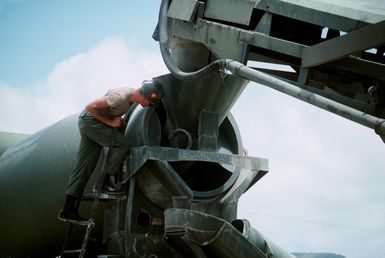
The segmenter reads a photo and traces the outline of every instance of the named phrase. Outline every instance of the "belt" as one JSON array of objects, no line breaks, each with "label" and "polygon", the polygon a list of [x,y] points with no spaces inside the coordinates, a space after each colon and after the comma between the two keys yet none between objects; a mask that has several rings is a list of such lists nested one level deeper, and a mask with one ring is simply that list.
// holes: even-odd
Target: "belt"
[{"label": "belt", "polygon": [[79,115],[79,117],[92,116],[86,109],[85,109],[81,111]]}]

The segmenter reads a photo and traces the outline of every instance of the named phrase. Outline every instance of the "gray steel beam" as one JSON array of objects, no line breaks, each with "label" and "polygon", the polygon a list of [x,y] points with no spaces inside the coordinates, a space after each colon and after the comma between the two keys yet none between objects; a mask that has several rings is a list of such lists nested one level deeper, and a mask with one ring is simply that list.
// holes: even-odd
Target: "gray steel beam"
[{"label": "gray steel beam", "polygon": [[193,21],[194,18],[199,6],[199,2],[196,0],[180,0],[178,1],[172,1],[168,10],[167,16],[187,21]]},{"label": "gray steel beam", "polygon": [[371,13],[367,17],[368,20],[363,21],[358,18],[363,19],[365,16],[361,14],[356,10],[351,9],[329,3],[327,3],[320,1],[305,1],[293,3],[289,1],[263,0],[256,4],[255,8],[283,16],[302,21],[347,32],[359,28],[368,24],[377,22],[383,18],[382,15],[376,15]]},{"label": "gray steel beam", "polygon": [[228,26],[215,22],[211,22],[201,19],[197,19],[197,23],[185,22],[174,18],[172,23],[168,24],[168,33],[169,31],[168,39],[174,36],[202,43],[220,59],[224,57],[240,61],[244,59],[246,52],[246,44],[238,40],[240,31],[238,28]]},{"label": "gray steel beam", "polygon": [[297,62],[288,60],[284,60],[281,58],[276,57],[278,56],[267,55],[263,53],[249,51],[248,57],[248,61],[268,62],[269,63],[278,64],[289,65],[293,67],[298,67],[298,71],[300,67],[300,62],[301,60],[297,58],[298,61]]},{"label": "gray steel beam", "polygon": [[259,22],[256,28],[255,29],[256,32],[264,33],[264,34],[268,35],[270,34],[272,19],[272,14],[268,12],[265,12],[265,13]]},{"label": "gray steel beam", "polygon": [[301,67],[298,78],[298,82],[299,86],[303,86],[308,83],[309,75],[309,68],[307,68]]},{"label": "gray steel beam", "polygon": [[229,22],[246,25],[249,25],[252,14],[253,8],[255,4],[254,0],[211,0],[207,1],[205,10],[204,15],[206,17]]},{"label": "gray steel beam", "polygon": [[[214,22],[198,19],[196,24],[185,22],[175,19],[169,28],[170,33],[171,31],[171,36],[175,36],[203,43],[211,50],[218,55],[218,58],[228,58],[236,60],[241,56],[239,45],[247,44],[266,49],[287,55],[293,56],[298,58],[302,57],[302,50],[308,46],[273,37],[257,32],[244,30]],[[211,38],[207,36],[211,34]]]},{"label": "gray steel beam", "polygon": [[336,69],[368,77],[376,78],[381,80],[385,80],[385,64],[378,63],[370,61],[355,57],[349,56],[349,57],[334,61],[324,65],[327,67],[332,69]]},{"label": "gray steel beam", "polygon": [[362,112],[329,99],[315,94],[291,84],[246,66],[238,62],[230,60],[226,60],[226,68],[235,75],[270,87],[291,96],[309,103],[323,109],[373,129],[379,135],[385,143],[385,120]]},{"label": "gray steel beam", "polygon": [[240,30],[239,41],[247,43],[247,44],[266,49],[276,52],[296,57],[302,57],[303,48],[304,50],[308,46],[301,44],[269,36],[262,33],[244,30]]},{"label": "gray steel beam", "polygon": [[330,62],[347,56],[356,52],[361,52],[368,49],[385,44],[385,21],[364,27],[339,37],[328,40],[304,49],[303,52],[302,67],[312,67]]}]

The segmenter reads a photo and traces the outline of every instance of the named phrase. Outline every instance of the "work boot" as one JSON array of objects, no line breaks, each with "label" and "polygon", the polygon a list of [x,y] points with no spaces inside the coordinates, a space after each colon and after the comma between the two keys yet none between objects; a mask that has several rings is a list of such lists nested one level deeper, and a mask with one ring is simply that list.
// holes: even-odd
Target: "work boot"
[{"label": "work boot", "polygon": [[[106,175],[100,193],[103,194],[120,194],[121,192],[121,186],[115,183],[115,178],[114,176]],[[97,190],[97,185],[95,185],[93,189],[93,190],[96,194]]]},{"label": "work boot", "polygon": [[64,206],[59,212],[58,217],[59,220],[66,222],[75,223],[81,225],[86,225],[88,224],[88,220],[79,216],[76,210],[75,209],[75,205],[77,200],[74,196],[66,195]]},{"label": "work boot", "polygon": [[101,192],[112,193],[117,191],[117,190],[114,185],[113,180],[114,180],[113,178],[115,177],[107,175],[105,178],[101,191]]}]

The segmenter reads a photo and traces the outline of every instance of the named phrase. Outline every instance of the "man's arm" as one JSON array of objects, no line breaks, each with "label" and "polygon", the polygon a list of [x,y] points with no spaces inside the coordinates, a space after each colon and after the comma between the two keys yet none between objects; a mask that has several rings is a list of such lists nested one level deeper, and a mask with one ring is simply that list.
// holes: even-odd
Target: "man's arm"
[{"label": "man's arm", "polygon": [[103,123],[107,124],[108,126],[115,127],[120,127],[122,123],[122,121],[121,117],[116,117],[112,119],[109,118],[100,113],[100,110],[109,108],[110,107],[104,96],[93,101],[86,105],[86,107],[87,111],[91,113],[94,118],[95,118]]}]

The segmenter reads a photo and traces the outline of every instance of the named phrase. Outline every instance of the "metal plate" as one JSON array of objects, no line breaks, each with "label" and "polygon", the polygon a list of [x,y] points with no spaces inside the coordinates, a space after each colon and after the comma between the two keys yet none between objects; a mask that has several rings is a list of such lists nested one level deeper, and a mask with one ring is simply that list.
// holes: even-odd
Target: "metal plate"
[{"label": "metal plate", "polygon": [[256,1],[238,0],[211,0],[207,2],[207,3],[204,15],[205,17],[230,22],[246,25],[249,25],[252,13]]}]

